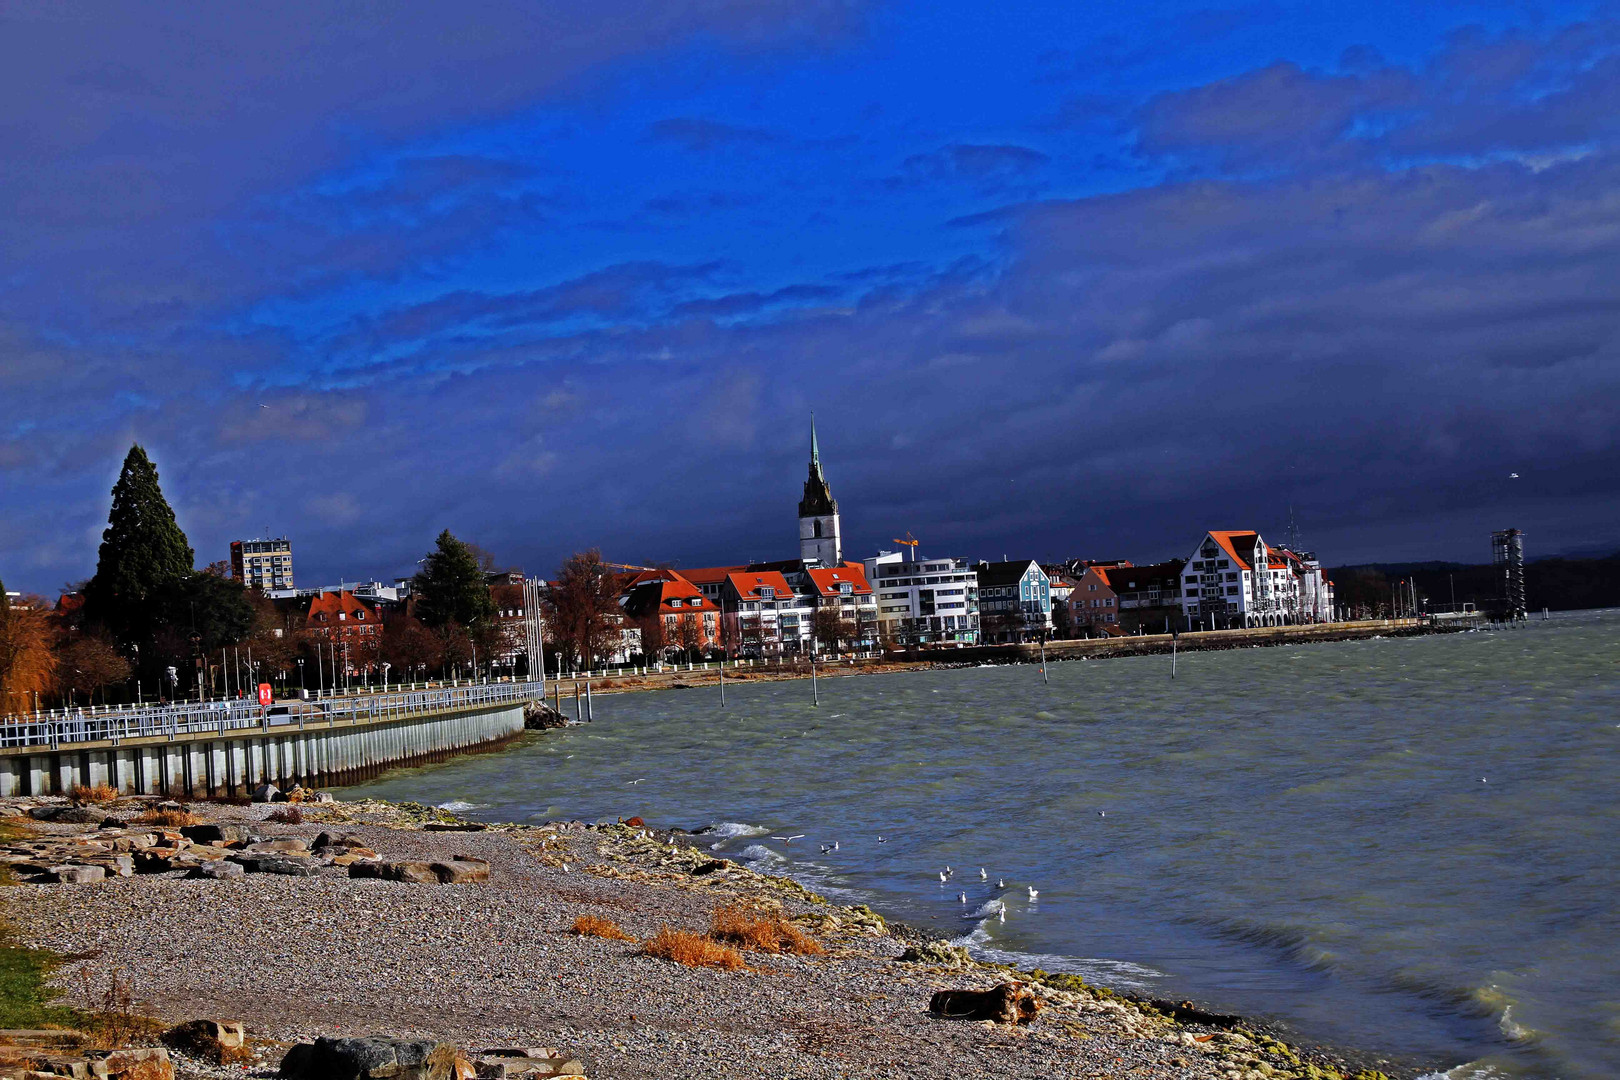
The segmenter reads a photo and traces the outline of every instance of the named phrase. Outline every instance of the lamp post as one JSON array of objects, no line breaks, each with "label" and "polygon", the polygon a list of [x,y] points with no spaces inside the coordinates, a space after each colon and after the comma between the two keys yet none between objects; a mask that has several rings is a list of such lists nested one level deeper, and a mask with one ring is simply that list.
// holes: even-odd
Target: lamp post
[{"label": "lamp post", "polygon": [[300,677],[301,698],[307,691],[304,672],[305,659],[299,656],[296,661]]}]

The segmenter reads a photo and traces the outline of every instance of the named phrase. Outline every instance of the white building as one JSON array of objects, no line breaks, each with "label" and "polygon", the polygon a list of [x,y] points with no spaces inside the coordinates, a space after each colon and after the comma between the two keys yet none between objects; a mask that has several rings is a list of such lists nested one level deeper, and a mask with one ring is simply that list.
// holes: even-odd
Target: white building
[{"label": "white building", "polygon": [[936,642],[978,643],[980,629],[978,575],[965,558],[907,559],[900,553],[885,552],[865,561],[866,578],[876,596],[879,632],[882,639],[895,644],[908,645]]},{"label": "white building", "polygon": [[1202,539],[1183,569],[1181,606],[1189,627],[1223,628],[1280,625],[1327,621],[1333,617],[1333,591],[1318,562],[1310,553],[1300,554],[1267,544],[1256,531],[1210,531]]}]

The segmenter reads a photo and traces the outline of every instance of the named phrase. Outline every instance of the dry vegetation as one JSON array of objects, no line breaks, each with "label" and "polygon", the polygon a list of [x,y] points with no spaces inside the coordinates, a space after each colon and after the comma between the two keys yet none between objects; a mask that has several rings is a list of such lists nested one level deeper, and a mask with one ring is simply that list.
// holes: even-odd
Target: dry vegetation
[{"label": "dry vegetation", "polygon": [[301,824],[305,820],[302,811],[298,806],[286,806],[275,810],[266,816],[266,820],[284,824]]},{"label": "dry vegetation", "polygon": [[653,939],[644,944],[643,952],[648,955],[693,967],[712,967],[731,972],[745,967],[741,954],[735,949],[693,932],[676,930],[663,926]]},{"label": "dry vegetation", "polygon": [[595,937],[609,940],[634,941],[634,937],[624,932],[614,920],[592,915],[581,915],[576,918],[573,924],[572,931],[575,935]]},{"label": "dry vegetation", "polygon": [[119,796],[118,789],[106,784],[97,784],[92,786],[77,785],[70,789],[68,794],[71,801],[80,805],[93,803],[97,804],[115,801]]},{"label": "dry vegetation", "polygon": [[711,933],[713,939],[750,950],[774,954],[822,955],[825,951],[821,943],[778,914],[739,903],[720,907],[714,912]]},{"label": "dry vegetation", "polygon": [[153,825],[166,828],[176,828],[200,824],[202,820],[188,811],[180,810],[160,810],[154,809],[143,812],[134,819],[137,823]]}]

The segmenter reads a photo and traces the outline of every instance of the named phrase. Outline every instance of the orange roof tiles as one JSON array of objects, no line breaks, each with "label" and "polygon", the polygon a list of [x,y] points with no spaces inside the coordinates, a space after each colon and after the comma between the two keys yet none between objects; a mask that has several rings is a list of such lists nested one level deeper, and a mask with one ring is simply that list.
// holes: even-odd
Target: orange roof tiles
[{"label": "orange roof tiles", "polygon": [[806,572],[820,595],[826,596],[839,594],[843,591],[842,586],[847,583],[851,585],[851,593],[858,595],[870,594],[872,590],[866,578],[863,564],[845,562],[838,567],[828,568],[807,568]]}]

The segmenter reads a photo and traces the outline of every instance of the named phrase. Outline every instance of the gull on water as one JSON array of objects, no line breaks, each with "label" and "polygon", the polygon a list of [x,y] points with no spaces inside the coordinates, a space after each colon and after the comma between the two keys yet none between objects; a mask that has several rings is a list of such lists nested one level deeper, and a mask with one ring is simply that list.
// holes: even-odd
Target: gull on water
[{"label": "gull on water", "polygon": [[959,900],[964,906],[967,902],[967,899],[965,891],[959,893]]},{"label": "gull on water", "polygon": [[838,849],[836,843],[824,843],[819,845],[822,854],[828,854]]},{"label": "gull on water", "polygon": [[981,866],[979,873],[979,877],[982,882],[988,880],[986,870]]},{"label": "gull on water", "polygon": [[627,782],[632,786],[644,781],[647,778],[641,778]]},{"label": "gull on water", "polygon": [[997,883],[997,889],[1005,889],[1006,887],[1004,879],[998,878]]},{"label": "gull on water", "polygon": [[1005,920],[1005,910],[1004,908],[998,911],[998,921],[1004,924]]},{"label": "gull on water", "polygon": [[878,834],[877,843],[881,844],[887,842],[888,838]]},{"label": "gull on water", "polygon": [[939,882],[944,883],[948,880],[948,875],[942,871],[938,873]]},{"label": "gull on water", "polygon": [[1038,890],[1032,886],[1028,886],[1027,890],[1029,898],[1032,900],[1037,898],[1039,894]]}]

